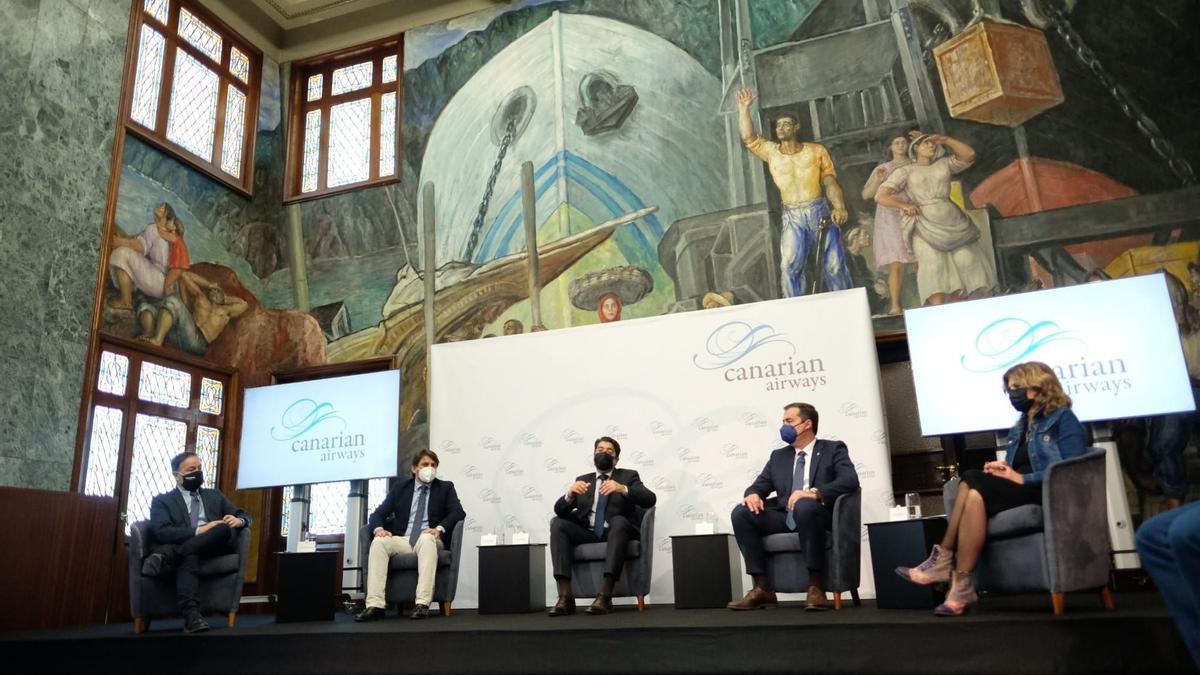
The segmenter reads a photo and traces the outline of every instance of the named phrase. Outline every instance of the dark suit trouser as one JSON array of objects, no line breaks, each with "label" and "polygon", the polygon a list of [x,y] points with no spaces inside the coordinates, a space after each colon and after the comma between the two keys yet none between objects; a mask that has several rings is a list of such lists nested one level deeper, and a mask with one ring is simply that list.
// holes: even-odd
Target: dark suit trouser
[{"label": "dark suit trouser", "polygon": [[[754,515],[744,504],[740,504],[732,510],[731,519],[735,537],[744,559],[747,573],[752,575],[767,574],[767,557],[763,538],[768,535],[789,532],[786,523],[787,511],[781,508],[766,508]],[[807,568],[811,570],[822,570],[825,565],[825,536],[832,522],[831,511],[815,499],[800,499],[792,510],[797,527],[795,531],[800,540],[802,550],[805,554]]]},{"label": "dark suit trouser", "polygon": [[570,578],[573,561],[573,550],[575,546],[606,541],[605,573],[612,576],[615,581],[620,578],[629,542],[637,540],[639,534],[638,530],[629,519],[623,516],[615,516],[608,521],[602,538],[597,538],[593,530],[571,519],[556,517],[551,520],[550,543],[553,572],[554,577]]},{"label": "dark suit trouser", "polygon": [[200,607],[199,588],[199,570],[202,559],[228,554],[237,551],[231,541],[233,532],[229,526],[220,524],[202,534],[194,536],[181,544],[155,548],[167,554],[169,564],[174,564],[177,598],[180,611],[186,614],[192,611],[198,611]]}]

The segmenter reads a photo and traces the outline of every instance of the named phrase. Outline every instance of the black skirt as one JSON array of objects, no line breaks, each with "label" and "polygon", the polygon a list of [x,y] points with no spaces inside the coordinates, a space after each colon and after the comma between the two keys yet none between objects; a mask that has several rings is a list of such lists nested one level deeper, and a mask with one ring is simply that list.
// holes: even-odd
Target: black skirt
[{"label": "black skirt", "polygon": [[961,481],[979,492],[984,502],[986,514],[990,517],[1002,511],[1029,504],[1042,504],[1042,485],[1019,484],[1004,478],[992,475],[980,470],[972,470],[964,473]]}]

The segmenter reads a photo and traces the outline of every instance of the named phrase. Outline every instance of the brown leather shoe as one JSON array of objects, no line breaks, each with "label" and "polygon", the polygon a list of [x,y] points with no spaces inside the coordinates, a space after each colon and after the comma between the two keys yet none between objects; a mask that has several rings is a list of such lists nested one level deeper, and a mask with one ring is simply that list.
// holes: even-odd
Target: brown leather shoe
[{"label": "brown leather shoe", "polygon": [[778,601],[775,591],[768,591],[759,587],[754,587],[741,599],[727,604],[727,608],[733,610],[748,610],[759,609],[769,607],[778,607]]},{"label": "brown leather shoe", "polygon": [[612,613],[612,595],[602,593],[597,595],[589,608],[585,612],[590,615],[602,615]]},{"label": "brown leather shoe", "polygon": [[575,614],[576,610],[575,598],[570,595],[564,596],[560,595],[555,605],[548,612],[548,616],[559,616],[571,614]]},{"label": "brown leather shoe", "polygon": [[806,611],[821,611],[828,610],[830,606],[827,601],[825,591],[819,586],[814,584],[809,586],[807,593],[805,608]]}]

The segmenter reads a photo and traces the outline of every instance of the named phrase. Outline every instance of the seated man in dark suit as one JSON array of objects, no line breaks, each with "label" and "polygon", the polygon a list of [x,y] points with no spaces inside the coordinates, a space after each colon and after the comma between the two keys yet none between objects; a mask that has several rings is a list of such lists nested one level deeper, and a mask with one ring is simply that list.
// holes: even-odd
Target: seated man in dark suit
[{"label": "seated man in dark suit", "polygon": [[615,468],[620,454],[619,442],[609,437],[601,437],[595,441],[593,458],[596,471],[578,476],[554,507],[556,515],[551,522],[550,542],[553,572],[558,588],[558,600],[548,615],[557,616],[575,613],[575,602],[571,587],[571,573],[574,546],[588,543],[607,542],[604,579],[601,590],[586,612],[590,614],[606,614],[612,611],[612,592],[622,570],[629,542],[636,541],[639,536],[636,507],[650,508],[656,504],[656,495],[642,484],[637,470]]},{"label": "seated man in dark suit", "polygon": [[422,450],[413,457],[411,471],[412,477],[398,482],[379,506],[369,517],[368,523],[374,534],[368,557],[367,593],[364,611],[357,615],[356,621],[371,621],[384,617],[386,581],[389,561],[392,556],[416,553],[417,558],[418,579],[411,619],[423,619],[427,617],[434,589],[439,551],[444,548],[442,536],[451,534],[457,524],[466,517],[452,482],[435,478],[439,459],[431,450]]},{"label": "seated man in dark suit", "polygon": [[201,615],[199,593],[199,568],[201,559],[235,552],[236,530],[250,525],[251,517],[231,502],[218,490],[202,488],[204,480],[199,455],[185,451],[172,458],[171,466],[178,488],[152,498],[149,530],[152,542],[151,553],[143,565],[143,573],[156,575],[165,568],[175,570],[176,590],[179,607],[185,618],[184,631],[189,633],[208,630],[209,626]]},{"label": "seated man in dark suit", "polygon": [[[745,492],[743,502],[732,511],[732,526],[748,572],[753,577],[754,587],[741,599],[728,604],[729,609],[744,610],[778,604],[776,596],[767,574],[767,564],[763,536],[794,531],[799,536],[809,572],[806,610],[828,609],[822,583],[825,560],[825,536],[832,523],[832,510],[837,497],[858,489],[859,480],[844,443],[839,441],[817,440],[818,414],[814,407],[805,403],[792,403],[785,406],[781,438],[788,445],[772,452],[763,470]],[[773,491],[777,497],[769,503],[763,501]]]}]

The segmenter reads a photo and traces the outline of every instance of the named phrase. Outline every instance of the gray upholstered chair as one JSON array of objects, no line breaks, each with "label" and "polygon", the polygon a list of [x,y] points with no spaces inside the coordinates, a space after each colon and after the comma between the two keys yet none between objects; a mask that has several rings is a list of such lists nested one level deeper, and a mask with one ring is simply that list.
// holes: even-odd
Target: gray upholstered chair
[{"label": "gray upholstered chair", "polygon": [[[849,592],[855,605],[861,605],[858,590],[860,579],[862,534],[861,529],[861,488],[853,492],[839,496],[834,505],[831,529],[826,539],[825,591],[833,594],[835,609],[841,609],[841,593]],[[767,557],[768,576],[777,592],[804,593],[808,588],[808,568],[798,535],[792,533],[767,535],[764,541]]]},{"label": "gray upholstered chair", "polygon": [[[629,542],[625,561],[620,578],[614,587],[613,597],[636,597],[639,611],[645,609],[645,599],[650,589],[653,554],[655,507],[644,509],[639,507],[637,511],[640,517],[640,535],[638,540]],[[578,545],[573,549],[572,591],[576,597],[594,597],[598,594],[603,582],[606,542]]]},{"label": "gray upholstered chair", "polygon": [[[1062,614],[1065,592],[1098,589],[1103,607],[1113,609],[1112,597],[1107,587],[1111,562],[1111,547],[1107,524],[1105,469],[1105,453],[1103,449],[1092,448],[1083,455],[1052,464],[1045,472],[1041,504],[1027,505],[1003,511],[988,519],[985,545],[974,575],[978,590],[1015,593],[1050,591],[1054,614]],[[953,509],[960,481],[954,478],[944,486],[943,496],[948,514]]]},{"label": "gray upholstered chair", "polygon": [[[433,601],[438,601],[441,612],[444,616],[450,616],[457,587],[464,522],[460,521],[455,527],[449,538],[450,545],[439,551],[433,596]],[[415,554],[392,556],[389,561],[388,576],[385,591],[385,603],[412,603],[415,599],[417,580],[417,558]],[[374,537],[369,525],[364,525],[360,539],[361,543],[361,564],[363,568],[364,590],[370,547]]]},{"label": "gray upholstered chair", "polygon": [[[130,525],[129,548],[129,584],[131,608],[135,624],[135,632],[140,634],[148,629],[152,618],[178,613],[174,575],[170,573],[151,576],[142,573],[143,561],[150,553],[149,521],[138,521]],[[237,534],[236,552],[203,560],[200,566],[200,599],[202,612],[218,612],[226,614],[229,627],[234,627],[242,593],[245,571],[251,540],[250,528],[241,528]]]}]

